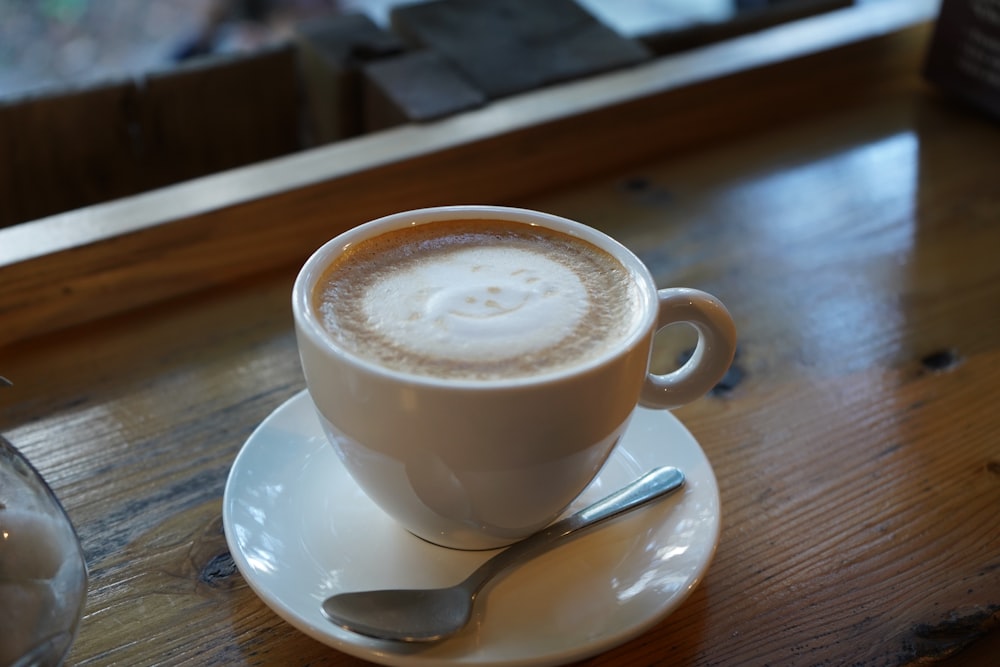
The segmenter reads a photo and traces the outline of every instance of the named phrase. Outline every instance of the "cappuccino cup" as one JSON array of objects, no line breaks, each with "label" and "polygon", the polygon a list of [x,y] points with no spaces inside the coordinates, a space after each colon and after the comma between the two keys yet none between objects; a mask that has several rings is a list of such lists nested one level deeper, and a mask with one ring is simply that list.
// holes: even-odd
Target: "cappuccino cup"
[{"label": "cappuccino cup", "polygon": [[[720,380],[734,357],[736,328],[723,303],[707,293],[687,288],[659,289],[642,261],[614,239],[584,224],[541,212],[505,207],[467,205],[429,208],[390,215],[353,228],[323,245],[305,262],[294,284],[292,299],[299,354],[308,390],[327,436],[353,480],[384,511],[412,533],[435,544],[460,549],[494,549],[525,537],[554,521],[594,478],[623,434],[637,405],[668,410],[699,398]],[[695,353],[680,369],[660,376],[648,370],[656,331],[676,323],[687,323],[699,334]]]}]

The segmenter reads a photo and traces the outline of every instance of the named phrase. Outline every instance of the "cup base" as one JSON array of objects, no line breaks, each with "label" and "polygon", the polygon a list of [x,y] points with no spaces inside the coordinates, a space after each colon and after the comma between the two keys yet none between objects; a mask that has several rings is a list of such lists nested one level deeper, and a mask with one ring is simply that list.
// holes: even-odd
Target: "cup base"
[{"label": "cup base", "polygon": [[[316,412],[328,440],[354,481],[376,505],[416,537],[439,547],[469,551],[491,550],[508,546],[544,528],[560,516],[596,476],[627,426],[628,419],[610,435],[589,447],[574,450],[563,458],[526,467],[491,470],[457,470],[431,452],[414,451],[410,460],[400,461],[362,445],[339,430],[317,407]],[[556,489],[553,481],[567,478],[578,480],[576,484]]]}]

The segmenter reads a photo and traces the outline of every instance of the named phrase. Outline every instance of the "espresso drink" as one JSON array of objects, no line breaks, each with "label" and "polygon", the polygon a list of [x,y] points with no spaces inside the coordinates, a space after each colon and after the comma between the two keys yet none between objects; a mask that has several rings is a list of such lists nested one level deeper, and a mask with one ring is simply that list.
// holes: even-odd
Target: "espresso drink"
[{"label": "espresso drink", "polygon": [[637,287],[625,267],[609,253],[581,239],[544,228],[503,220],[451,220],[433,222],[388,232],[352,245],[326,268],[312,293],[313,306],[329,335],[351,353],[400,372],[451,379],[490,380],[541,375],[584,364],[606,352],[635,330],[641,310]]}]

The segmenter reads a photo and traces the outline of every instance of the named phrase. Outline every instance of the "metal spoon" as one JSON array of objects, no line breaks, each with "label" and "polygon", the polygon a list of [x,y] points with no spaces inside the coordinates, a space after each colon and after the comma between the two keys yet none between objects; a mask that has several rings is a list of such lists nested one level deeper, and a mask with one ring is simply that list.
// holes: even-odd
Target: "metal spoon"
[{"label": "metal spoon", "polygon": [[505,549],[485,562],[462,582],[451,587],[435,589],[392,589],[343,593],[329,597],[322,604],[322,611],[328,619],[344,629],[375,638],[407,642],[432,642],[444,639],[460,631],[469,622],[476,597],[487,582],[503,571],[564,543],[566,539],[613,517],[641,506],[680,487],[684,481],[684,474],[674,467],[662,467],[653,470],[613,494]]}]

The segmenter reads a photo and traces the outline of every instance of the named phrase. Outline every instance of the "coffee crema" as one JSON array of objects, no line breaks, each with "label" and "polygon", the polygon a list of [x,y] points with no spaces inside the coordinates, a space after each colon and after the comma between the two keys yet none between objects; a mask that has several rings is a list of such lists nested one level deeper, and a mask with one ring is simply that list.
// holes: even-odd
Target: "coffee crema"
[{"label": "coffee crema", "polygon": [[601,355],[635,330],[640,309],[638,288],[627,269],[609,253],[584,240],[545,228],[509,220],[441,220],[389,231],[350,246],[326,267],[312,294],[313,307],[326,331],[339,345],[355,355],[402,373],[451,379],[492,380],[543,375],[583,364]]}]

